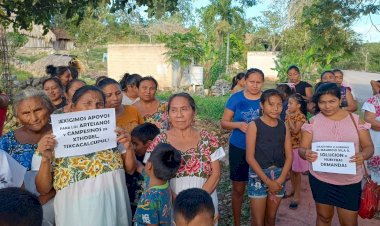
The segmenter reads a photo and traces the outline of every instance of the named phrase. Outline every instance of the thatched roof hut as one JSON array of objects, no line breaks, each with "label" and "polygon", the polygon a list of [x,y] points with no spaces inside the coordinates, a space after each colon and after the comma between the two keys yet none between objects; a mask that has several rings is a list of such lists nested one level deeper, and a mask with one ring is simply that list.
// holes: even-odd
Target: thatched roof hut
[{"label": "thatched roof hut", "polygon": [[[28,37],[28,41],[24,46],[24,47],[35,48],[52,48],[53,46],[53,42],[56,41],[56,37],[54,33],[53,32],[49,30],[46,34],[44,34],[44,30],[42,25],[39,25],[33,24],[31,30],[26,30],[22,29],[18,30],[19,33],[24,35]],[[14,28],[10,25],[7,30],[7,32],[14,32]]]},{"label": "thatched roof hut", "polygon": [[56,50],[70,50],[75,48],[74,45],[74,40],[67,31],[63,30],[65,29],[56,28],[51,31],[55,34],[56,38],[56,39],[53,43],[53,48]]}]

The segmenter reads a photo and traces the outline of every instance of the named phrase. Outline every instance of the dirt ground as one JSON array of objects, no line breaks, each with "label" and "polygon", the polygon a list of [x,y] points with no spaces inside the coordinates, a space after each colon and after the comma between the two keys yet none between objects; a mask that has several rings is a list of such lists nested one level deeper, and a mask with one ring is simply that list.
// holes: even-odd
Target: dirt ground
[{"label": "dirt ground", "polygon": [[[311,226],[315,225],[316,215],[315,204],[313,199],[308,181],[307,175],[302,175],[301,194],[302,199],[297,210],[292,210],[288,208],[292,198],[282,200],[279,210],[278,209],[276,224],[278,226]],[[233,225],[231,202],[231,181],[229,180],[228,157],[225,157],[222,162],[222,176],[218,188],[219,209],[220,215],[219,226],[226,226]],[[227,155],[228,152],[228,144],[229,132],[220,128],[218,122],[204,121],[196,121],[196,127],[205,129],[218,137],[221,144],[225,149]],[[250,225],[250,220],[249,199],[246,195],[243,205],[242,212],[242,221],[241,225]],[[380,225],[380,221],[372,219],[373,220],[363,219],[359,218],[359,226],[376,226]],[[339,221],[336,213],[333,219],[332,226],[340,226]],[[290,189],[290,181],[286,185],[288,192]]]}]

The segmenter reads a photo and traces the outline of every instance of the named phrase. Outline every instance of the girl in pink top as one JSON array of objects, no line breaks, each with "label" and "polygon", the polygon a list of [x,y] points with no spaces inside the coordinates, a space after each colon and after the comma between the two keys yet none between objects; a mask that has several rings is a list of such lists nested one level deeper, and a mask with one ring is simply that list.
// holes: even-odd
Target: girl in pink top
[{"label": "girl in pink top", "polygon": [[[300,156],[310,162],[309,169],[310,173],[309,178],[310,185],[316,205],[317,216],[316,225],[330,225],[334,214],[334,207],[336,207],[341,225],[357,225],[357,212],[359,208],[361,189],[361,181],[363,176],[362,167],[364,161],[372,156],[374,149],[368,130],[371,126],[359,119],[358,115],[353,115],[355,125],[348,112],[341,109],[340,104],[341,99],[340,90],[336,84],[330,83],[320,85],[313,97],[313,101],[316,106],[316,110],[317,114],[310,120],[310,124],[304,124],[302,127],[302,138],[299,152]],[[312,142],[350,142],[354,143],[356,155],[352,156],[350,161],[356,163],[356,175],[317,172],[313,170],[311,163],[317,160],[318,153],[311,150]],[[361,152],[359,152],[359,146],[363,147]],[[359,134],[356,129],[355,123],[359,131]]]}]

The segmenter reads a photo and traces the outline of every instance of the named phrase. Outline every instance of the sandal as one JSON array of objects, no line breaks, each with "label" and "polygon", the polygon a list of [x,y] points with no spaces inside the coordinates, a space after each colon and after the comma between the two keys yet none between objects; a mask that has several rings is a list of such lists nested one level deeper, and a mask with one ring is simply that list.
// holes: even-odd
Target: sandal
[{"label": "sandal", "polygon": [[292,201],[289,205],[289,209],[290,209],[294,210],[298,208],[298,202]]}]

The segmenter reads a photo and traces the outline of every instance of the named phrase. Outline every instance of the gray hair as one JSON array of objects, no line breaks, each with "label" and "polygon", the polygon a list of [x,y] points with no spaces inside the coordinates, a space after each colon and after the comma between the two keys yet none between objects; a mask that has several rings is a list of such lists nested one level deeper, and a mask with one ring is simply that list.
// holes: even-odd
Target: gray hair
[{"label": "gray hair", "polygon": [[12,109],[14,114],[16,118],[18,114],[17,109],[20,103],[25,100],[32,98],[39,98],[44,106],[45,106],[49,113],[50,115],[55,109],[55,107],[48,96],[46,94],[44,91],[35,89],[36,88],[29,88],[22,90],[17,93],[14,98],[13,107]]}]

